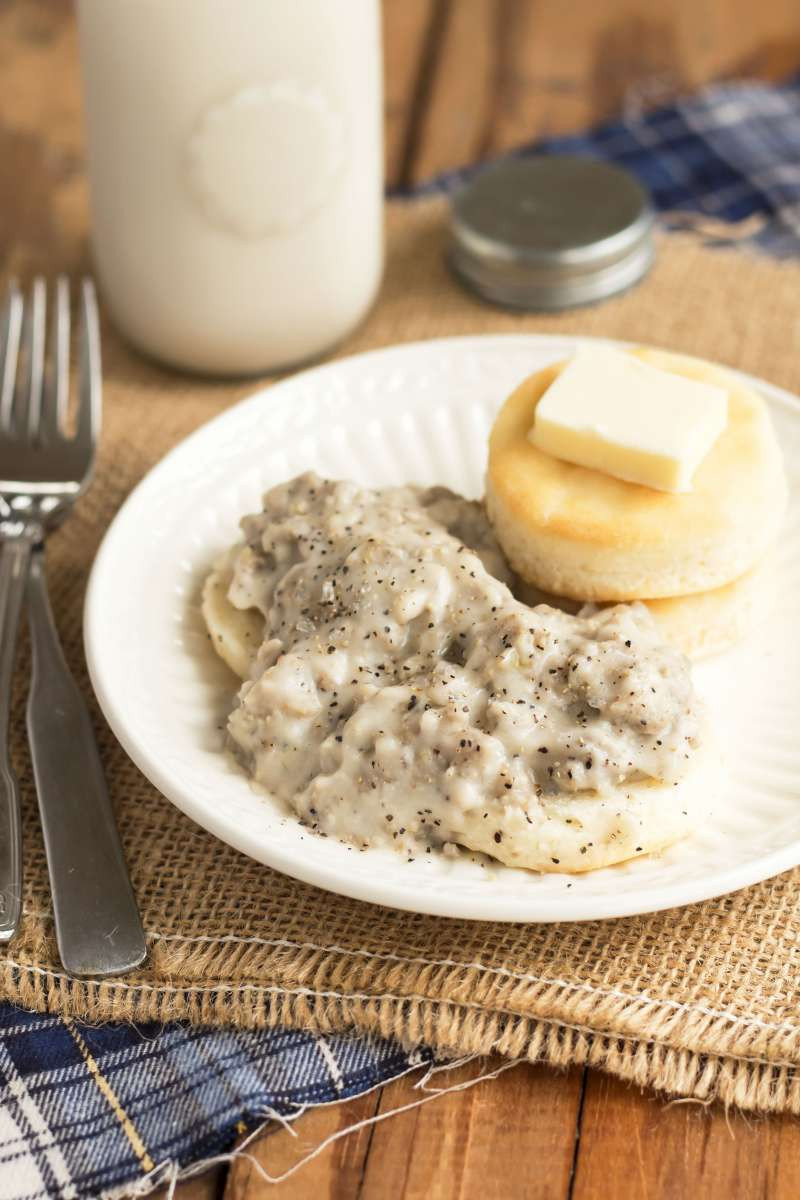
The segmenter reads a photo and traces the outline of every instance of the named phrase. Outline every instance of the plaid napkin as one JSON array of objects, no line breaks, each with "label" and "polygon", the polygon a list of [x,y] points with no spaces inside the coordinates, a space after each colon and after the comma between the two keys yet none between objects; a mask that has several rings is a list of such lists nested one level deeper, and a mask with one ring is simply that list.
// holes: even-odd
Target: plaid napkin
[{"label": "plaid napkin", "polygon": [[[343,1036],[323,1038],[278,1029],[252,1032],[204,1030],[183,1026],[89,1026],[0,1006],[0,1200],[37,1200],[41,1197],[90,1197],[139,1182],[164,1163],[187,1167],[231,1148],[236,1138],[271,1115],[291,1117],[303,1108],[354,1096],[430,1060],[427,1050],[406,1051],[393,1042]],[[623,118],[579,136],[555,139],[520,149],[519,155],[549,151],[591,154],[621,163],[639,176],[664,214],[696,214],[701,221],[732,222],[762,218],[739,239],[778,256],[800,253],[800,77],[780,86],[751,83],[717,85],[687,100],[645,113],[634,97]],[[441,175],[412,194],[453,189],[479,167]],[[716,228],[715,240],[733,237]]]},{"label": "plaid napkin", "polygon": [[277,1029],[265,1032],[205,1030],[178,1024],[163,1026],[106,1025],[98,1027],[25,1012],[5,1004],[0,1007],[0,1196],[5,1200],[94,1197],[151,1175],[153,1185],[168,1178],[173,1164],[184,1167],[231,1149],[237,1137],[271,1117],[292,1118],[305,1108],[353,1097],[431,1060],[426,1051],[406,1052],[395,1043],[369,1037],[319,1036]]},{"label": "plaid napkin", "polygon": [[[710,86],[694,96],[654,110],[643,109],[644,95],[630,95],[622,118],[579,135],[547,139],[515,150],[514,158],[541,153],[575,153],[614,161],[634,173],[649,191],[657,208],[676,224],[676,214],[695,215],[700,229],[708,222],[709,236],[720,242],[731,240],[709,222],[739,222],[751,217],[761,217],[754,230],[736,239],[780,258],[800,254],[800,75],[779,86],[749,81]],[[481,167],[472,166],[442,175],[418,188],[412,194],[455,190]]]}]

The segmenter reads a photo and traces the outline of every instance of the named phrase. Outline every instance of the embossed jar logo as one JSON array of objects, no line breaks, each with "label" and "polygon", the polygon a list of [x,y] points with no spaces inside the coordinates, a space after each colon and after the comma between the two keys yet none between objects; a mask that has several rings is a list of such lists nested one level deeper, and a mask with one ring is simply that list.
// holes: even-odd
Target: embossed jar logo
[{"label": "embossed jar logo", "polygon": [[246,240],[284,233],[301,226],[321,208],[334,189],[344,161],[343,119],[321,89],[283,80],[247,86],[225,100],[208,108],[201,116],[187,143],[186,176],[191,196],[210,222]]}]

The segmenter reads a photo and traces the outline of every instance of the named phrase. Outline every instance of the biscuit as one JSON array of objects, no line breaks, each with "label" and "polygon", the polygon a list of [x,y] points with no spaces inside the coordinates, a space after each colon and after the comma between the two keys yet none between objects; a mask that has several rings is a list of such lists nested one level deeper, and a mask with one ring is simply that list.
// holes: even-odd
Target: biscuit
[{"label": "biscuit", "polygon": [[665,640],[678,647],[691,659],[696,660],[720,653],[737,643],[767,617],[773,595],[774,577],[773,554],[769,551],[766,558],[737,579],[719,588],[684,596],[653,599],[644,602],[651,612]]},{"label": "biscuit", "polygon": [[679,494],[661,492],[563,461],[542,452],[528,440],[537,402],[565,364],[553,364],[525,380],[508,399],[496,419],[490,439],[486,503],[494,531],[514,570],[527,582],[553,594],[584,601],[619,601],[680,596],[721,588],[744,575],[776,540],[786,508],[787,490],[779,446],[765,402],[751,388],[722,369],[700,360],[650,349],[634,351],[651,365],[726,388],[729,399],[728,425],[697,470],[691,493]]},{"label": "biscuit", "polygon": [[629,782],[613,794],[590,792],[571,795],[556,794],[540,798],[544,821],[530,824],[522,807],[509,808],[503,815],[504,838],[498,846],[487,821],[481,820],[480,808],[468,815],[458,839],[459,844],[495,857],[508,866],[550,873],[578,873],[610,866],[662,850],[692,833],[712,816],[724,776],[720,756],[706,729],[701,747],[696,751],[689,773],[675,784],[652,781]]},{"label": "biscuit", "polygon": [[[774,555],[770,551],[762,561],[731,583],[713,590],[681,596],[642,601],[652,614],[665,640],[674,645],[691,659],[696,660],[720,653],[740,641],[746,633],[766,618],[774,592]],[[579,601],[553,595],[523,583],[514,591],[524,602],[533,605],[545,603],[576,614],[582,606]]]},{"label": "biscuit", "polygon": [[216,565],[206,578],[202,593],[201,610],[215,651],[242,680],[249,678],[249,667],[263,641],[264,618],[257,609],[242,610],[235,607],[227,597],[232,574],[227,558]]}]

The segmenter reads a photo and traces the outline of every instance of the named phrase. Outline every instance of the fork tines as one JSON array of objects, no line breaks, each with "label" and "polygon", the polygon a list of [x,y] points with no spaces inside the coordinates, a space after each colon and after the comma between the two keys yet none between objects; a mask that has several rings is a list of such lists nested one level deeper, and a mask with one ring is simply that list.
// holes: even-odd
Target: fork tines
[{"label": "fork tines", "polygon": [[69,441],[87,446],[96,443],[100,420],[99,355],[99,337],[96,299],[92,280],[83,279],[80,289],[80,376],[79,399],[74,438],[67,438],[66,425],[69,389],[70,332],[70,285],[66,276],[59,276],[54,283],[49,340],[46,335],[48,299],[46,281],[40,276],[32,281],[27,302],[16,280],[9,284],[0,334],[0,435],[12,437],[17,444],[48,446]]}]

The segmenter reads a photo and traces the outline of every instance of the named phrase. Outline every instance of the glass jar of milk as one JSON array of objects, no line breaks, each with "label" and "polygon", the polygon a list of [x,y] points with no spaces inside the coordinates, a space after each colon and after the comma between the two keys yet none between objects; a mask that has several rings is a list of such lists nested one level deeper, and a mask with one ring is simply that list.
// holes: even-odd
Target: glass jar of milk
[{"label": "glass jar of milk", "polygon": [[87,121],[93,253],[103,294],[119,327],[141,350],[176,366],[212,373],[252,373],[285,367],[321,353],[346,334],[365,313],[375,295],[382,269],[382,101],[379,0],[78,0]]}]

